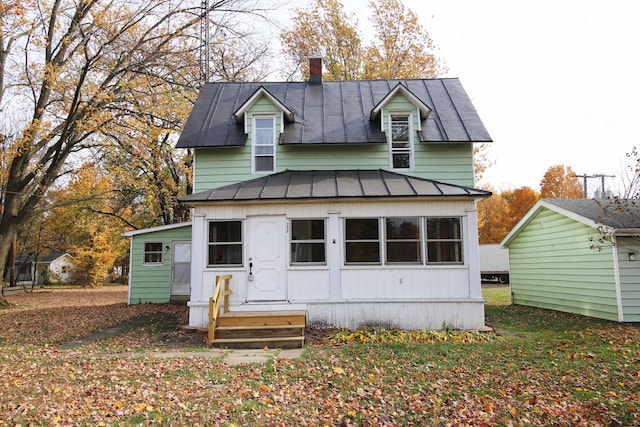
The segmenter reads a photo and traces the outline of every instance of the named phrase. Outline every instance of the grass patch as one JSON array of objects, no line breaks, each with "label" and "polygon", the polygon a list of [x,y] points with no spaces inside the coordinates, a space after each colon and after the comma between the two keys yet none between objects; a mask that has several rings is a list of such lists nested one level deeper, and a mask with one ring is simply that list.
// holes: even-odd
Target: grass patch
[{"label": "grass patch", "polygon": [[[342,425],[590,425],[628,426],[640,424],[640,327],[509,304],[509,288],[484,288],[486,321],[497,330],[491,339],[458,340],[467,333],[451,331],[413,333],[381,330],[339,331],[328,340],[317,339],[305,348],[303,358],[291,360],[275,359],[265,364],[229,366],[218,358],[200,357],[104,357],[107,353],[133,347],[136,353],[159,352],[158,341],[144,337],[173,335],[175,327],[164,321],[123,332],[117,337],[66,352],[56,350],[53,344],[99,326],[106,327],[152,310],[119,305],[100,296],[101,305],[72,308],[47,305],[46,310],[19,309],[0,313],[0,320],[5,326],[0,343],[0,373],[3,379],[0,406],[0,425],[168,425],[217,426]],[[178,318],[180,313],[158,305],[153,310],[168,310]],[[47,338],[38,331],[40,325],[53,336]],[[54,318],[58,329],[43,327]],[[90,291],[77,301],[88,301]]]}]

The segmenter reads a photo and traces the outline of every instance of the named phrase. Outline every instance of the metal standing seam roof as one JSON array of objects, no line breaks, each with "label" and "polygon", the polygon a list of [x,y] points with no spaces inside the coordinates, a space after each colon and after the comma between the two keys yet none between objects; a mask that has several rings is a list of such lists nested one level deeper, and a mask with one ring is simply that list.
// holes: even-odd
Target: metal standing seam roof
[{"label": "metal standing seam roof", "polygon": [[293,122],[287,122],[280,138],[279,144],[305,144],[386,143],[386,136],[381,130],[379,119],[371,120],[372,111],[399,83],[431,110],[427,118],[423,118],[419,135],[421,142],[491,142],[491,138],[480,119],[466,92],[457,78],[378,80],[329,81],[321,83],[297,82],[234,82],[208,83],[203,86],[176,146],[180,148],[237,146],[245,145],[247,140],[243,125],[234,119],[234,115],[261,87],[293,113]]},{"label": "metal standing seam roof", "polygon": [[383,170],[288,170],[281,172],[185,196],[179,199],[182,203],[193,204],[209,202],[318,199],[325,198],[382,198],[405,197],[465,197],[482,198],[490,196],[491,192],[401,174]]}]

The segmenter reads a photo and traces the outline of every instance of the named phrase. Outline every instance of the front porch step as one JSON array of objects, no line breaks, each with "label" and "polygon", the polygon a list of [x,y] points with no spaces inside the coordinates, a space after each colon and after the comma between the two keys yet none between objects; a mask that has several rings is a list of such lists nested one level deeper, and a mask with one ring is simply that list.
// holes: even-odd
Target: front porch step
[{"label": "front porch step", "polygon": [[214,339],[211,345],[218,347],[241,348],[261,348],[265,347],[276,348],[299,348],[303,346],[305,338],[304,334],[306,325],[306,311],[302,310],[292,311],[255,311],[227,312],[218,318],[215,330]]}]

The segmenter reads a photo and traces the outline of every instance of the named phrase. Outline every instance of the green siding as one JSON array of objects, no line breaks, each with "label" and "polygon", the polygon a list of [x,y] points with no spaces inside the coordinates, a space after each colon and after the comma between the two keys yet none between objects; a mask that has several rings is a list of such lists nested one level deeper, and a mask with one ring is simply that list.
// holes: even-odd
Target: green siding
[{"label": "green siding", "polygon": [[550,210],[543,208],[524,228],[509,245],[510,269],[510,280],[514,303],[551,309],[611,320],[618,320],[613,256],[612,247],[603,247],[601,251],[589,248],[592,244],[591,238],[597,241],[600,236],[596,230]]},{"label": "green siding", "polygon": [[[623,309],[623,321],[628,322],[640,322],[640,251],[637,238],[628,237],[630,238],[619,238],[617,243],[619,262],[621,293]],[[629,261],[629,255],[630,251],[636,253],[636,261]]]},{"label": "green siding", "polygon": [[[276,147],[276,173],[288,169],[294,170],[363,169],[390,169],[389,160],[389,149],[387,144],[360,144],[356,145],[336,144],[328,145],[292,145]],[[247,145],[240,147],[210,148],[200,148],[195,150],[194,175],[194,192],[202,191],[255,178],[262,174],[251,174],[251,134],[252,118],[254,114],[276,113],[276,129],[280,130],[281,116],[279,110],[265,97],[258,100],[247,112]],[[413,110],[415,137],[415,171],[402,173],[463,186],[474,186],[472,144],[428,144],[420,143],[417,135],[418,123],[418,110],[403,96],[399,94],[386,105],[381,117],[386,126],[389,110]]]},{"label": "green siding", "polygon": [[170,290],[171,274],[171,249],[163,251],[163,265],[143,265],[144,242],[163,242],[163,248],[170,246],[173,241],[191,241],[191,226],[183,227],[141,234],[132,236],[131,262],[129,300],[131,304],[152,303],[165,303],[171,300]]},{"label": "green siding", "polygon": [[[292,170],[363,169],[390,169],[388,148],[386,144],[355,145],[353,146],[343,145],[301,146],[277,146],[276,163],[276,171]],[[401,172],[406,174],[453,184],[472,187],[474,183],[473,168],[473,161],[470,144],[440,145],[417,144],[415,150],[416,168],[414,172]],[[242,147],[207,149],[197,149],[195,159],[195,180],[194,191],[198,192],[258,177],[262,174],[251,174],[251,147]]]},{"label": "green siding", "polygon": [[202,191],[255,178],[259,175],[251,175],[251,150],[250,146],[245,146],[241,147],[217,148],[201,148],[195,150],[194,169],[194,192]]}]

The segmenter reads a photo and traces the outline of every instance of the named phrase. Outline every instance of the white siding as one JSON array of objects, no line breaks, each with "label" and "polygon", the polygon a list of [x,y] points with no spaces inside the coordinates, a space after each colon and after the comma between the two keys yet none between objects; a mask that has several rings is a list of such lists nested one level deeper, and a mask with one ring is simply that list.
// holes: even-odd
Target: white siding
[{"label": "white siding", "polygon": [[[232,311],[259,307],[247,302],[248,270],[247,249],[251,242],[245,222],[244,237],[244,265],[232,268],[211,268],[206,265],[207,241],[207,221],[214,219],[244,220],[253,215],[284,215],[288,218],[325,218],[327,222],[326,249],[327,266],[289,266],[287,273],[287,302],[308,309],[309,321],[351,327],[358,323],[384,323],[395,319],[395,326],[414,329],[442,327],[443,323],[452,327],[464,329],[477,329],[484,325],[483,300],[481,296],[477,242],[477,219],[473,200],[458,200],[414,201],[408,200],[363,201],[317,201],[293,203],[239,203],[196,208],[194,214],[191,306],[190,325],[200,327],[206,326],[207,300],[212,294],[216,275],[232,274]],[[431,217],[461,217],[464,263],[459,265],[344,265],[343,248],[343,218],[368,217],[372,218],[399,217],[404,216]]]}]

